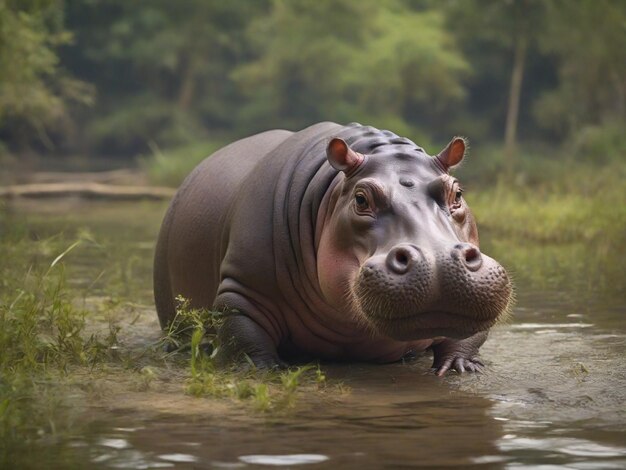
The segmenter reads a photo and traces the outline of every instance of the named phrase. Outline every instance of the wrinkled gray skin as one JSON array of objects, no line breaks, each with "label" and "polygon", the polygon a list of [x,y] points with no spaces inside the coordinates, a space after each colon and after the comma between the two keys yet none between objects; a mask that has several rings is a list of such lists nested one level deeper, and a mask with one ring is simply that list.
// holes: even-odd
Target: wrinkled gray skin
[{"label": "wrinkled gray skin", "polygon": [[430,347],[434,351],[434,367],[440,376],[450,369],[476,371],[483,367],[477,355],[489,329],[508,307],[512,287],[504,269],[494,260],[479,252],[476,224],[454,178],[447,171],[462,159],[466,147],[462,139],[455,139],[436,157],[429,156],[412,142],[389,132],[355,124],[345,126],[324,122],[295,133],[283,130],[268,131],[233,143],[203,161],[184,181],[166,213],[156,249],[154,277],[155,300],[161,326],[165,328],[175,316],[174,298],[180,294],[196,306],[228,312],[218,332],[218,362],[225,364],[243,361],[246,355],[258,368],[281,367],[290,361],[312,359],[390,362]]}]

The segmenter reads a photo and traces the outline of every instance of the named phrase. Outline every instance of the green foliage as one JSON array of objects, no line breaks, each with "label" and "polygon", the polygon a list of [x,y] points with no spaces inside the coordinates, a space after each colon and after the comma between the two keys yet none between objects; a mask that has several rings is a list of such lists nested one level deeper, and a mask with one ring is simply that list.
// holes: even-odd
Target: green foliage
[{"label": "green foliage", "polygon": [[[177,300],[176,315],[160,343],[173,352],[189,350],[189,366],[190,376],[185,387],[188,394],[198,397],[233,398],[250,402],[255,409],[261,411],[280,410],[293,407],[296,401],[298,389],[304,375],[310,376],[308,383],[316,383],[318,387],[325,385],[326,378],[319,367],[308,366],[298,367],[285,371],[273,371],[265,372],[257,371],[252,364],[247,368],[229,370],[219,369],[208,351],[214,351],[215,332],[221,321],[221,317],[218,313],[190,308],[189,302],[180,296]],[[310,372],[315,371],[314,377]]]},{"label": "green foliage", "polygon": [[[242,32],[249,19],[262,9],[264,2],[250,2],[239,0],[224,2],[209,2],[198,0],[179,2],[160,0],[147,3],[114,0],[107,3],[74,1],[68,2],[69,26],[75,30],[79,41],[76,47],[69,48],[66,54],[99,90],[99,100],[88,120],[86,132],[89,145],[101,154],[134,154],[145,152],[152,143],[162,147],[187,144],[199,138],[206,138],[206,129],[233,128],[236,114],[232,110],[238,98],[233,82],[229,78],[229,73],[245,52]],[[93,74],[92,70],[102,70],[103,73]]]},{"label": "green foliage", "polygon": [[[261,373],[253,369],[246,371],[225,371],[216,369],[214,364],[210,358],[206,356],[202,348],[194,349],[192,343],[191,364],[191,377],[188,381],[186,389],[189,394],[198,397],[227,398],[238,399],[249,404],[255,409],[262,412],[281,411],[294,407],[301,392],[300,387],[304,386],[305,390],[318,389],[325,385],[325,377],[318,366],[304,366],[292,368],[285,371]],[[201,332],[196,334],[201,337]]]},{"label": "green foliage", "polygon": [[177,187],[192,170],[197,165],[205,158],[224,145],[226,142],[209,140],[207,141],[202,140],[191,144],[161,151],[161,149],[155,145],[152,146],[152,154],[141,159],[140,163],[148,175],[151,182],[155,184],[166,185]]},{"label": "green foliage", "polygon": [[213,337],[207,335],[218,327],[220,320],[219,314],[203,309],[198,309],[190,308],[189,301],[179,296],[176,300],[177,304],[176,309],[176,315],[165,332],[161,340],[161,345],[170,351],[192,350],[191,361],[192,376],[195,376],[198,370],[202,368],[200,364],[202,357],[200,353],[200,348],[205,346],[205,340],[211,343]]},{"label": "green foliage", "polygon": [[562,136],[575,136],[585,125],[598,125],[608,119],[626,119],[626,2],[611,0],[582,0],[575,3],[559,0],[546,3],[546,16],[545,27],[540,34],[540,45],[544,53],[556,58],[559,78],[558,86],[544,93],[534,105],[535,116],[539,125]]},{"label": "green foliage", "polygon": [[119,107],[113,112],[107,113],[92,122],[87,130],[95,145],[113,154],[132,148],[143,148],[158,142],[162,145],[173,147],[193,142],[203,135],[203,131],[196,120],[191,116],[169,102],[148,94],[141,94],[128,99],[125,105]]},{"label": "green foliage", "polygon": [[605,164],[610,162],[614,164],[619,164],[624,158],[623,152],[626,147],[626,120],[619,120],[607,120],[598,125],[588,125],[578,130],[572,136],[566,147],[577,159],[598,164]]},{"label": "green foliage", "polygon": [[[2,276],[7,279],[1,288],[0,309],[0,346],[6,349],[0,358],[0,371],[42,370],[52,364],[65,371],[70,364],[92,364],[99,360],[103,346],[95,335],[85,339],[81,335],[85,326],[85,311],[76,307],[72,302],[65,287],[65,276],[61,260],[75,247],[79,245],[80,241],[74,243],[54,259],[45,272],[33,266],[25,273],[23,278],[16,277],[14,271],[10,276],[6,267]],[[15,247],[9,248],[3,243],[0,247],[2,251],[1,255],[4,260],[12,260],[12,253],[19,252]]]},{"label": "green foliage", "polygon": [[[30,257],[45,253],[53,246],[57,247],[57,241],[48,239],[33,246],[18,230],[0,234],[0,258],[4,261],[0,267],[0,275],[3,281],[0,286],[0,348],[3,352],[0,356],[0,441],[6,444],[39,437],[56,431],[57,414],[63,402],[54,392],[58,378],[66,375],[75,367],[94,368],[108,358],[112,347],[117,344],[116,329],[111,327],[107,336],[86,333],[86,311],[76,306],[66,286],[64,265],[63,260],[81,241],[72,244],[45,266],[37,262],[25,266],[23,271],[16,270],[16,266],[24,266]],[[5,460],[4,446],[0,456],[0,462]]]},{"label": "green foliage", "polygon": [[269,15],[252,21],[249,33],[256,46],[257,58],[237,68],[233,76],[247,94],[249,101],[242,111],[241,119],[246,127],[256,130],[269,126],[298,128],[319,120],[336,120],[343,122],[358,120],[393,129],[397,132],[408,132],[421,114],[415,111],[419,107],[427,107],[431,118],[465,95],[460,79],[468,70],[468,65],[458,53],[453,39],[443,28],[443,16],[437,11],[408,11],[403,3],[366,1],[357,3],[349,1],[336,2],[274,1]]},{"label": "green foliage", "polygon": [[[30,148],[67,150],[132,157],[158,147],[167,151],[222,136],[240,136],[278,126],[295,130],[317,121],[364,122],[409,136],[424,146],[460,134],[497,144],[503,137],[505,117],[521,143],[529,140],[569,144],[589,129],[626,119],[625,2],[618,0],[545,1],[539,0],[484,1],[478,0],[414,1],[410,0],[313,2],[304,0],[156,1],[151,2],[60,0],[26,1],[0,0],[0,140],[0,155],[8,150],[24,153]],[[512,69],[521,70],[522,83],[512,87]],[[91,102],[96,95],[96,105],[88,109],[73,104]],[[512,102],[520,102],[519,113],[514,113]]]},{"label": "green foliage", "polygon": [[242,111],[242,119],[246,127],[258,129],[266,124],[259,119],[269,119],[269,126],[297,128],[324,118],[332,118],[338,107],[350,104],[342,98],[342,79],[352,63],[352,55],[368,37],[372,14],[377,9],[375,1],[356,2],[345,1],[335,2],[274,1],[269,14],[258,18],[251,23],[248,34],[258,58],[240,66],[234,73],[234,77],[246,94],[249,101]]},{"label": "green foliage", "polygon": [[[623,242],[626,225],[626,199],[616,177],[610,174],[612,169],[594,176],[595,184],[578,180],[588,177],[590,170],[575,171],[575,179],[567,183],[559,182],[548,182],[530,189],[513,185],[500,185],[495,188],[479,191],[471,196],[472,207],[476,213],[481,227],[506,237],[545,243],[565,243],[576,242],[610,244],[614,250]],[[594,192],[603,194],[601,198],[588,196]]]},{"label": "green foliage", "polygon": [[17,134],[18,143],[25,145],[32,139],[32,133],[45,145],[51,145],[48,129],[59,129],[68,118],[67,104],[74,102],[89,103],[92,95],[91,88],[85,83],[74,79],[61,68],[56,52],[59,46],[70,43],[72,35],[63,28],[63,3],[52,0],[25,2],[6,0],[0,0],[0,126],[6,126]]}]

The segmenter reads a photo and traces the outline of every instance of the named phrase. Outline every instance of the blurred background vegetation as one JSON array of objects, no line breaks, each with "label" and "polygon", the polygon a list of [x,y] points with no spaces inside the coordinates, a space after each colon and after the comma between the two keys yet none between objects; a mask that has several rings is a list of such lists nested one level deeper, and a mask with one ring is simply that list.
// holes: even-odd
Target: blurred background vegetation
[{"label": "blurred background vegetation", "polygon": [[585,176],[590,168],[611,167],[610,173],[624,174],[622,160],[626,142],[626,1],[619,0],[338,0],[332,1],[280,0],[203,0],[130,2],[125,0],[0,0],[0,164],[57,166],[70,161],[90,168],[105,160],[112,166],[144,165],[154,182],[176,185],[194,164],[223,143],[255,132],[277,127],[295,130],[321,120],[368,123],[409,137],[433,153],[453,135],[468,135],[473,146],[472,161],[463,175],[470,181],[488,184],[504,179],[521,186],[544,183],[576,169]]}]

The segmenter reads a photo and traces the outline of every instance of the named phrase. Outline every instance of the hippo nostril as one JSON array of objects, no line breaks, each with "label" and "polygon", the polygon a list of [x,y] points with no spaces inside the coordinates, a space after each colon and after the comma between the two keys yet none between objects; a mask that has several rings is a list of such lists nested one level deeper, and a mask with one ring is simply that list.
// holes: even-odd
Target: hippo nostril
[{"label": "hippo nostril", "polygon": [[472,271],[477,271],[482,265],[482,256],[478,248],[472,244],[466,243],[462,243],[464,244],[459,244],[454,247],[456,252],[460,254],[460,256],[456,255],[455,258],[462,260],[467,268]]},{"label": "hippo nostril", "polygon": [[418,255],[415,249],[409,246],[399,246],[392,249],[387,256],[387,267],[393,272],[397,274],[405,274],[411,269]]},{"label": "hippo nostril", "polygon": [[465,251],[465,258],[466,262],[470,263],[475,261],[479,258],[480,254],[476,248],[472,247]]},{"label": "hippo nostril", "polygon": [[395,255],[396,260],[398,264],[403,265],[408,265],[409,261],[409,257],[402,251],[398,250]]}]

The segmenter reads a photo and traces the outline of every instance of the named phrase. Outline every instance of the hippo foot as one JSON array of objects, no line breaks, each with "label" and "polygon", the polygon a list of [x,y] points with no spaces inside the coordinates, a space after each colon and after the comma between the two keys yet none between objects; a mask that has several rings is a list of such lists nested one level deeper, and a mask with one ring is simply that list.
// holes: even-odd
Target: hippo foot
[{"label": "hippo foot", "polygon": [[217,332],[217,350],[214,357],[218,367],[234,366],[243,369],[254,368],[263,370],[284,369],[288,368],[288,364],[281,360],[277,352],[276,347],[267,332],[249,317],[239,314],[227,316]]},{"label": "hippo foot", "polygon": [[450,369],[457,371],[459,373],[470,372],[474,372],[478,373],[483,372],[484,365],[479,358],[475,357],[470,359],[459,357],[450,357],[445,359],[441,365],[432,364],[436,375],[441,377]]},{"label": "hippo foot", "polygon": [[474,372],[478,373],[484,371],[484,363],[477,357],[479,347],[484,343],[487,337],[487,331],[476,334],[468,338],[462,340],[458,340],[447,338],[440,342],[432,346],[434,357],[432,368],[435,372],[437,376],[442,376],[450,369],[457,371],[459,373],[470,372]]}]

